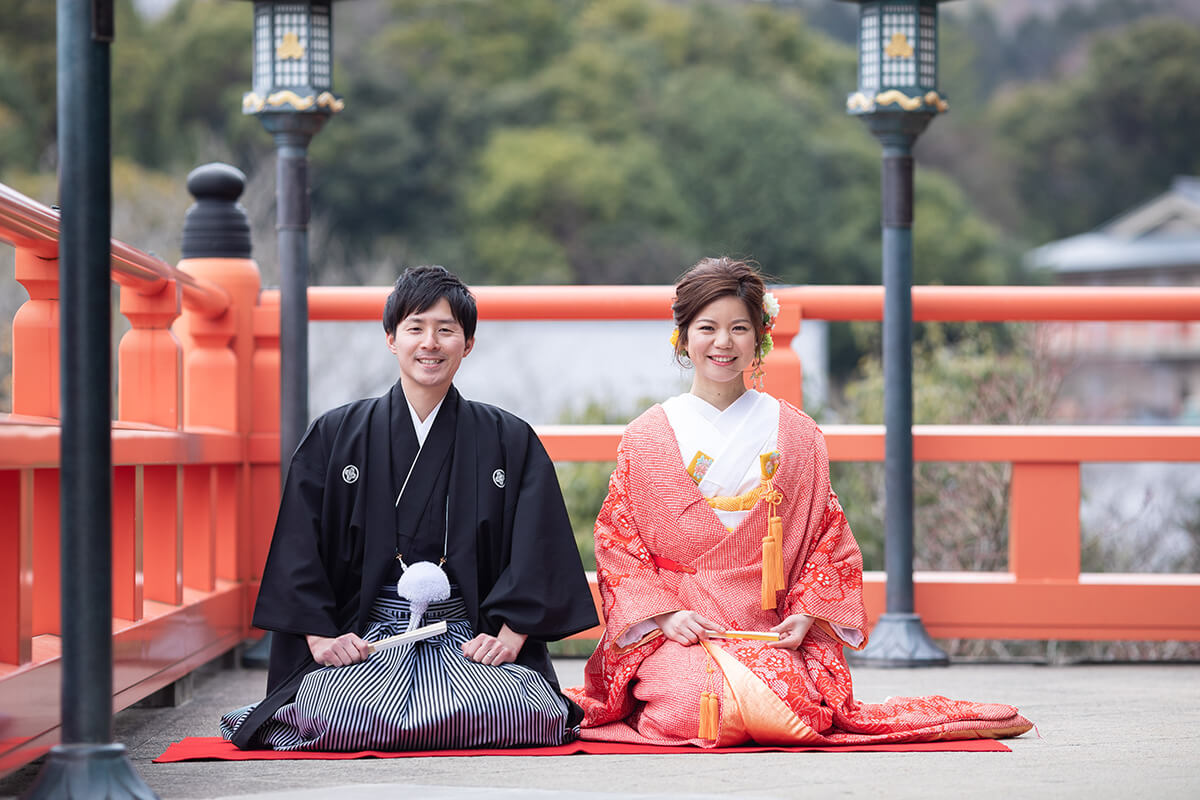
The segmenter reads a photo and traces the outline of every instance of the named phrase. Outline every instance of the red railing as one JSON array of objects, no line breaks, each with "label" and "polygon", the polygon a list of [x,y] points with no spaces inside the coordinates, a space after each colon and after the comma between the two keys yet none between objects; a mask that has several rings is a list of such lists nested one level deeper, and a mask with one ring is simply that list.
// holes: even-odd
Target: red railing
[{"label": "red railing", "polygon": [[[124,708],[234,647],[247,634],[251,576],[250,527],[250,484],[258,477],[264,497],[278,494],[278,458],[259,476],[248,460],[249,415],[242,411],[252,398],[249,367],[255,347],[253,325],[259,275],[251,262],[182,264],[182,270],[116,240],[112,243],[111,276],[120,287],[120,310],[131,325],[119,344],[117,420],[113,423],[113,600],[114,708]],[[15,276],[30,295],[12,320],[13,413],[0,418],[0,775],[36,757],[58,741],[60,625],[59,514],[59,354],[58,213],[0,184],[0,239],[16,247]]]},{"label": "red railing", "polygon": [[[919,461],[982,461],[1011,463],[1009,572],[919,572],[914,575],[915,607],[934,637],[1096,640],[1200,640],[1200,575],[1080,573],[1080,465],[1091,462],[1200,462],[1200,428],[1128,426],[918,426],[914,427],[914,458]],[[1007,321],[1138,320],[1188,321],[1200,318],[1200,289],[1127,287],[913,287],[914,319],[926,321]],[[491,319],[662,319],[668,316],[670,287],[542,287],[481,287],[476,290],[481,316]],[[810,286],[775,289],[784,309],[773,335],[779,344],[768,363],[772,392],[802,406],[800,364],[788,346],[804,318],[837,321],[882,319],[883,288]],[[553,458],[560,461],[613,460],[622,426],[539,426],[538,432]],[[314,288],[309,291],[310,317],[315,320],[377,320],[387,289]],[[880,463],[884,454],[882,425],[825,425],[831,460]],[[866,599],[871,620],[884,610],[885,574],[870,571],[864,576]],[[595,637],[598,629],[580,635]]]},{"label": "red railing", "polygon": [[[121,709],[228,649],[249,633],[248,619],[273,522],[279,487],[279,305],[277,292],[260,292],[257,267],[247,259],[190,259],[176,267],[114,242],[113,278],[121,287],[121,310],[132,326],[120,343],[117,365],[118,419],[114,424],[114,706]],[[915,457],[922,461],[992,461],[1012,463],[1009,570],[1001,573],[917,573],[916,608],[935,637],[1200,640],[1200,575],[1080,575],[1079,470],[1084,462],[1200,461],[1200,428],[916,426]],[[0,774],[38,755],[58,739],[58,336],[57,213],[0,186],[0,239],[16,246],[16,277],[31,295],[13,319],[13,414],[0,416],[0,711],[8,722],[0,733]],[[1079,289],[1004,287],[916,287],[913,314],[922,320],[1194,320],[1200,317],[1200,289]],[[478,287],[482,319],[667,319],[669,287]],[[776,291],[785,306],[774,331],[778,346],[769,361],[772,393],[801,404],[801,365],[789,345],[805,319],[880,320],[883,291],[878,287],[791,287]],[[543,426],[538,429],[552,456],[559,461],[612,460],[620,426]],[[311,288],[309,311],[313,320],[377,320],[388,289]],[[881,426],[825,426],[831,459],[878,462],[884,456]],[[872,572],[865,583],[872,618],[883,609],[883,576]]]}]

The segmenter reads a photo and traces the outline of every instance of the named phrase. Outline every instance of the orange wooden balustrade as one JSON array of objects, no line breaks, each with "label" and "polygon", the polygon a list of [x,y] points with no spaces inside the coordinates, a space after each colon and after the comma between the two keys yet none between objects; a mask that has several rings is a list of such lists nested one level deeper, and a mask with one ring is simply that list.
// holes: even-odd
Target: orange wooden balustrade
[{"label": "orange wooden balustrade", "polygon": [[[916,610],[934,637],[1063,639],[1199,640],[1200,632],[1200,575],[1080,573],[1080,464],[1090,462],[1200,462],[1200,427],[1056,426],[920,426],[914,426],[914,458],[919,461],[983,461],[1012,463],[1008,573],[917,572],[914,576]],[[941,321],[1195,320],[1200,318],[1200,289],[1181,287],[913,287],[914,318]],[[669,317],[670,287],[478,287],[480,316],[489,319],[660,319]],[[772,392],[801,406],[800,366],[787,347],[804,317],[827,320],[881,320],[883,303],[882,287],[812,286],[775,289],[784,309],[776,334],[781,359],[767,362]],[[537,429],[553,458],[560,461],[614,460],[621,426],[542,426]],[[312,288],[308,299],[313,320],[377,320],[387,288]],[[883,461],[883,426],[824,425],[831,459],[843,461]],[[884,573],[865,575],[865,594],[871,620],[884,610]],[[580,636],[598,636],[598,628]]]},{"label": "orange wooden balustrade", "polygon": [[[114,242],[112,268],[131,329],[121,341],[117,363],[118,421],[114,423],[114,707],[123,708],[229,648],[248,633],[248,620],[278,501],[279,293],[259,290],[258,268],[246,259],[192,259],[178,268]],[[1081,575],[1079,571],[1079,467],[1084,462],[1200,461],[1200,428],[916,426],[916,459],[927,461],[999,461],[1013,464],[1009,572],[916,574],[916,608],[934,636],[1089,639],[1200,639],[1200,575]],[[16,247],[16,276],[31,296],[13,319],[14,414],[0,416],[0,774],[34,757],[56,741],[58,720],[58,338],[57,213],[0,185],[0,238]],[[1200,289],[915,287],[914,315],[921,320],[1195,320],[1200,313]],[[667,319],[670,287],[479,287],[477,291],[482,319]],[[784,304],[769,365],[772,392],[801,404],[801,364],[788,346],[804,319],[881,319],[883,291],[878,287],[792,287],[776,290]],[[567,461],[612,460],[621,428],[611,426],[546,426],[538,429],[554,459]],[[309,309],[313,320],[378,320],[387,288],[311,288]],[[884,454],[880,426],[826,426],[832,459],[877,462]],[[883,575],[868,574],[865,591],[872,619],[883,610]]]},{"label": "orange wooden balustrade", "polygon": [[[120,287],[120,310],[130,324],[117,353],[117,419],[113,425],[113,708],[121,710],[232,648],[247,635],[250,602],[250,524],[265,516],[252,511],[249,488],[255,478],[267,484],[268,505],[278,493],[278,459],[264,468],[249,464],[248,440],[254,423],[272,424],[251,418],[251,366],[256,347],[254,320],[259,285],[257,267],[244,259],[209,259],[173,266],[117,241],[112,242],[111,277]],[[13,318],[13,414],[0,415],[0,775],[36,757],[57,742],[60,714],[59,423],[58,213],[0,184],[0,238],[16,248],[15,275],[30,297]],[[267,364],[272,338],[268,331],[256,344]],[[270,369],[254,383],[270,388]]]}]

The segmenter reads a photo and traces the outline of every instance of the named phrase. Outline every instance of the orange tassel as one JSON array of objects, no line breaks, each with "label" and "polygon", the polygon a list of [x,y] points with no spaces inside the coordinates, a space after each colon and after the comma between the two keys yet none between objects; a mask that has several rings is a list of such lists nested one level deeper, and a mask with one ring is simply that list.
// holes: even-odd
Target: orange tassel
[{"label": "orange tassel", "polygon": [[769,529],[771,537],[774,541],[774,560],[773,567],[776,590],[786,590],[787,588],[782,556],[782,525],[781,518],[773,516],[769,518]]},{"label": "orange tassel", "polygon": [[768,610],[776,608],[776,591],[777,577],[775,573],[775,564],[778,553],[775,540],[768,534],[762,538],[762,580],[761,584],[762,602],[762,610]]},{"label": "orange tassel", "polygon": [[708,738],[716,742],[716,733],[720,727],[721,719],[721,707],[716,698],[716,692],[708,692]]},{"label": "orange tassel", "polygon": [[713,740],[717,739],[719,715],[719,706],[717,697],[714,693],[705,691],[701,693],[700,716],[698,738]]}]

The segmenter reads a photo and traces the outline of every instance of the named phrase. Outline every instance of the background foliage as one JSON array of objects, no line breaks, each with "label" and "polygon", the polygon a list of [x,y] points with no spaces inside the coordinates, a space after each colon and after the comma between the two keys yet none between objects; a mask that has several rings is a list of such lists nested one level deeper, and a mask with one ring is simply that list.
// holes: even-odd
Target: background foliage
[{"label": "background foliage", "polygon": [[[842,107],[855,82],[853,8],[823,0],[776,2],[625,0],[358,0],[335,6],[336,87],[348,106],[313,142],[313,205],[325,233],[314,269],[318,283],[369,279],[381,263],[436,261],[452,264],[475,282],[665,282],[703,253],[753,254],[779,280],[795,283],[865,283],[878,281],[878,145]],[[922,283],[983,283],[1023,281],[1018,254],[1031,244],[1081,231],[1164,189],[1173,175],[1200,171],[1193,138],[1200,121],[1200,28],[1181,2],[1047,3],[1059,13],[1016,17],[1001,4],[978,2],[943,5],[941,82],[954,107],[920,142],[917,201],[916,279]],[[221,156],[252,172],[271,167],[270,141],[255,119],[239,114],[240,96],[249,86],[249,8],[228,0],[179,0],[157,19],[140,13],[132,0],[118,0],[118,38],[113,48],[113,151],[116,158],[168,176],[174,181],[201,160]],[[11,0],[0,36],[0,178],[20,189],[29,175],[54,171],[54,5],[36,0]],[[841,371],[855,351],[839,341]]]},{"label": "background foliage", "polygon": [[[446,262],[475,283],[666,283],[702,254],[752,255],[781,282],[826,284],[879,282],[878,146],[843,106],[855,83],[854,8],[825,0],[741,2],[735,0],[356,0],[335,6],[335,83],[348,105],[313,141],[314,282],[373,282],[408,262]],[[954,111],[933,123],[919,145],[915,255],[917,283],[1024,283],[1019,255],[1032,244],[1085,230],[1164,189],[1173,175],[1200,172],[1193,132],[1200,127],[1200,26],[1186,2],[1102,0],[1043,4],[1040,16],[978,1],[942,6],[941,83]],[[187,206],[182,177],[194,165],[218,157],[255,174],[273,172],[272,144],[255,119],[239,114],[240,96],[249,87],[250,9],[231,0],[178,0],[157,18],[140,12],[132,0],[117,0],[118,36],[113,48],[113,153],[149,179],[117,190],[116,203],[166,208]],[[0,36],[0,180],[27,191],[55,169],[54,5],[36,0],[11,0]],[[841,329],[834,332],[831,366],[839,378],[849,377],[866,351]],[[116,235],[139,244],[155,238],[156,224],[130,213],[117,224]],[[271,219],[269,191],[246,200],[256,218]],[[272,245],[262,224],[255,243],[269,279]],[[176,226],[162,256],[176,257]]]}]

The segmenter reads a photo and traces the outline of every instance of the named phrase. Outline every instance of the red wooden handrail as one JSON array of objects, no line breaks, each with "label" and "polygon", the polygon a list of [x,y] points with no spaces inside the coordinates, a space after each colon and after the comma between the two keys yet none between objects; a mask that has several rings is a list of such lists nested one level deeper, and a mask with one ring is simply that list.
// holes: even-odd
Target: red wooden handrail
[{"label": "red wooden handrail", "polygon": [[[196,278],[158,258],[113,238],[111,245],[111,267],[113,279],[122,285],[136,288],[140,294],[155,295],[171,280],[177,281],[183,306],[209,318],[219,317],[230,305],[230,295],[224,288],[210,281]],[[58,211],[36,201],[0,183],[0,239],[18,248],[29,250],[46,259],[57,258],[60,215]]]},{"label": "red wooden handrail", "polygon": [[[1200,318],[1200,287],[1037,287],[1015,286],[916,286],[912,288],[914,320],[923,321],[1035,322],[1040,321],[1190,321]],[[495,320],[605,320],[666,319],[670,318],[671,286],[473,286],[481,318]],[[881,321],[884,289],[878,286],[846,286],[812,285],[773,288],[782,303],[798,306],[802,318],[835,321]],[[389,291],[387,287],[310,287],[308,294],[310,318],[315,321],[378,320]],[[277,289],[262,293],[277,298]]]},{"label": "red wooden handrail", "polygon": [[[924,462],[985,462],[1042,464],[1077,463],[1200,462],[1200,426],[1131,426],[1109,425],[1069,426],[949,425],[913,425],[914,460]],[[624,425],[538,425],[535,430],[554,461],[613,461]],[[880,462],[884,460],[884,425],[821,425],[831,461]]]},{"label": "red wooden handrail", "polygon": [[[966,321],[993,322],[1150,320],[1155,321],[1188,321],[1200,318],[1200,287],[1045,287],[1023,286],[914,286],[912,290],[913,316],[916,321]],[[799,303],[803,317],[833,321],[882,320],[883,288],[878,286],[804,286],[779,290],[780,298]]]}]

